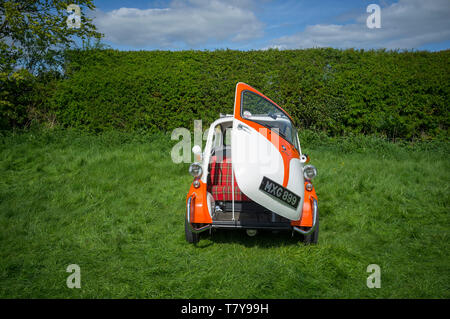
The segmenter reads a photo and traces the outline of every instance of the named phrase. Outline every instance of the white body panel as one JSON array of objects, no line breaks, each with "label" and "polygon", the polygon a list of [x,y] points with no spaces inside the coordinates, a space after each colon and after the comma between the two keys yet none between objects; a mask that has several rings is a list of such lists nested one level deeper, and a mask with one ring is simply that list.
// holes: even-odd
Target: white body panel
[{"label": "white body panel", "polygon": [[291,159],[289,166],[289,177],[288,184],[286,188],[300,197],[300,201],[296,209],[295,209],[263,192],[259,189],[264,176],[281,185],[283,184],[284,174],[285,171],[283,159],[278,149],[264,136],[251,127],[235,118],[233,121],[232,140],[232,159],[234,174],[238,185],[242,192],[252,200],[281,216],[293,220],[299,220],[302,212],[304,191],[303,168],[303,163],[298,159]]}]

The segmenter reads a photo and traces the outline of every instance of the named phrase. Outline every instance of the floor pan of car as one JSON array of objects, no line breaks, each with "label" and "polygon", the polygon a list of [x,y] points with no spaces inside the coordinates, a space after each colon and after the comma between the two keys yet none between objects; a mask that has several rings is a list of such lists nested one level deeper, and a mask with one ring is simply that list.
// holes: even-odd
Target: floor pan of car
[{"label": "floor pan of car", "polygon": [[255,228],[260,228],[283,229],[290,228],[290,220],[273,213],[267,212],[235,212],[233,221],[233,214],[230,210],[225,212],[216,212],[213,218],[213,227],[223,227],[227,228],[232,227]]}]

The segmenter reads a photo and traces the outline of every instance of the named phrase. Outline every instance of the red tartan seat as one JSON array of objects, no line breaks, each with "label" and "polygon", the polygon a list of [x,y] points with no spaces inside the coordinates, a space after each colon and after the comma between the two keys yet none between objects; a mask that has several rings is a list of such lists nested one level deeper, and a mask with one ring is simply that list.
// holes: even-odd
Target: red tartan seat
[{"label": "red tartan seat", "polygon": [[[231,182],[232,176],[232,165],[228,158],[224,157],[222,161],[217,161],[217,156],[212,156],[209,166],[208,190],[213,196],[216,201],[232,201],[232,186]],[[246,195],[242,193],[238,186],[235,177],[234,180],[234,200],[237,201],[251,201]]]}]

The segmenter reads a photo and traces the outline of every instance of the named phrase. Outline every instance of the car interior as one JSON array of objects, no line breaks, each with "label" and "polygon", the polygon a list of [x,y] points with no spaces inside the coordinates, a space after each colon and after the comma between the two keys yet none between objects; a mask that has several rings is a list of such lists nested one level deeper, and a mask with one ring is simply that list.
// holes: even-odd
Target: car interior
[{"label": "car interior", "polygon": [[233,189],[234,191],[234,219],[236,223],[244,226],[254,223],[279,223],[289,223],[289,220],[282,217],[268,210],[262,206],[248,198],[239,188],[235,178],[232,174],[231,151],[231,137],[232,121],[216,125],[211,155],[208,168],[207,190],[213,196],[215,203],[213,208],[214,212],[212,217],[215,222],[225,222],[233,220]]}]

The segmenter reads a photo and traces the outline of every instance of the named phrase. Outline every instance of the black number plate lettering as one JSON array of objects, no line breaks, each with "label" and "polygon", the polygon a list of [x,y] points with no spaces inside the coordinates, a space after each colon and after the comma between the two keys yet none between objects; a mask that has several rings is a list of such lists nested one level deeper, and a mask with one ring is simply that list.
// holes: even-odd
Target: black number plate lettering
[{"label": "black number plate lettering", "polygon": [[286,204],[295,209],[297,208],[300,201],[300,197],[282,186],[277,183],[266,177],[263,177],[263,179],[259,189],[267,194],[268,194],[276,199],[281,201]]}]

